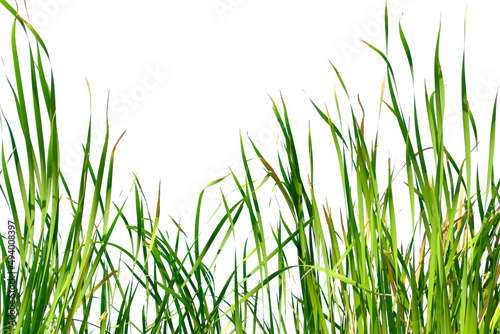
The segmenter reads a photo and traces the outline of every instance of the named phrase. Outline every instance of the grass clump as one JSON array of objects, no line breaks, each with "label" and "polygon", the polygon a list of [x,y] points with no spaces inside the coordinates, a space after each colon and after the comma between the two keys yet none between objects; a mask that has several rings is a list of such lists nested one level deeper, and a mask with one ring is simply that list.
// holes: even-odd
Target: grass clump
[{"label": "grass clump", "polygon": [[[240,137],[243,174],[232,173],[209,184],[207,188],[229,181],[236,191],[221,195],[222,201],[207,234],[200,233],[203,226],[201,207],[205,190],[200,193],[194,227],[194,242],[184,241],[182,227],[172,218],[170,234],[160,228],[160,192],[152,215],[137,178],[131,190],[133,215],[125,212],[126,201],[118,205],[111,199],[115,145],[111,148],[107,131],[96,170],[90,163],[91,124],[89,124],[79,187],[73,196],[60,169],[55,88],[52,72],[46,70],[49,53],[38,33],[4,0],[0,3],[15,16],[12,32],[13,78],[10,82],[22,135],[12,130],[6,116],[3,124],[7,139],[2,141],[2,191],[14,220],[19,265],[15,277],[16,300],[10,299],[8,238],[3,236],[0,292],[1,325],[5,332],[24,333],[322,333],[499,333],[500,299],[498,285],[500,254],[498,233],[500,222],[499,180],[494,177],[496,98],[492,110],[487,164],[480,164],[473,154],[479,145],[475,120],[468,105],[464,58],[461,74],[464,159],[453,158],[444,142],[445,87],[439,57],[439,32],[435,47],[433,88],[425,91],[425,120],[414,96],[410,107],[400,102],[395,74],[386,53],[367,43],[386,63],[387,81],[381,94],[380,112],[390,112],[397,122],[406,152],[405,171],[410,217],[397,216],[394,187],[395,169],[389,162],[387,183],[381,181],[377,130],[372,148],[368,148],[364,120],[356,118],[352,104],[342,109],[335,94],[339,117],[346,114],[351,123],[344,127],[311,101],[314,109],[331,134],[333,152],[340,167],[336,189],[342,193],[344,211],[337,217],[327,203],[320,205],[315,189],[313,137],[309,130],[306,157],[299,155],[283,98],[280,107],[272,100],[273,111],[280,127],[283,146],[274,167],[251,141],[251,154]],[[275,228],[269,229],[262,197],[271,192],[278,205]],[[33,37],[25,55],[30,66],[24,70],[16,42],[16,28]],[[228,266],[219,254],[233,254],[230,275],[218,278],[215,265]],[[409,45],[400,24],[399,36],[413,80],[413,62]],[[240,230],[251,229],[240,253],[233,246]],[[120,226],[128,232],[129,241],[111,241],[111,234]],[[72,211],[71,221],[61,219],[61,208],[67,199]],[[430,130],[432,147],[424,147],[419,133]],[[344,94],[351,101],[348,90],[337,68],[333,68]],[[412,228],[409,244],[401,246],[401,231]],[[290,276],[298,279],[297,291],[290,291]],[[69,227],[67,234],[58,239],[61,223]],[[261,164],[265,173],[259,177],[253,163]],[[113,249],[122,255],[118,261],[109,255]],[[13,306],[16,320],[11,324],[8,314]],[[386,8],[385,25],[387,42],[389,30]],[[123,273],[127,273],[133,278],[124,280]],[[89,316],[97,309],[98,317]],[[486,187],[479,186],[486,177]]]}]

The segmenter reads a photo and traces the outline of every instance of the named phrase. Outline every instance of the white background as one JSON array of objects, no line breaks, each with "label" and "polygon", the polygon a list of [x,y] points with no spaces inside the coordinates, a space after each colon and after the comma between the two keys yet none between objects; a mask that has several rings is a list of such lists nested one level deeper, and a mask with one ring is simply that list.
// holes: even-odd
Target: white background
[{"label": "white background", "polygon": [[[56,82],[58,119],[60,130],[62,170],[71,182],[78,183],[81,163],[80,147],[85,138],[90,111],[86,78],[91,87],[94,130],[92,150],[97,151],[102,143],[107,91],[111,90],[109,116],[113,144],[123,131],[128,130],[116,151],[115,192],[128,191],[133,181],[132,173],[137,173],[152,208],[156,201],[158,183],[161,178],[162,219],[171,216],[191,227],[198,194],[209,182],[229,172],[228,165],[240,169],[239,132],[250,135],[266,156],[275,157],[277,130],[269,96],[278,102],[281,91],[291,114],[292,124],[297,130],[296,140],[304,148],[307,143],[306,130],[310,120],[317,160],[325,159],[329,164],[316,163],[318,177],[334,172],[337,164],[328,131],[308,100],[308,96],[322,108],[327,104],[331,113],[336,114],[333,93],[335,83],[340,98],[345,100],[329,60],[339,69],[349,90],[356,115],[362,117],[355,97],[359,94],[367,114],[367,132],[372,139],[375,133],[381,85],[386,71],[382,59],[359,40],[364,39],[384,51],[383,14],[385,1],[301,1],[223,0],[163,1],[27,0],[29,17],[49,49]],[[422,98],[424,77],[432,91],[434,51],[440,18],[442,23],[441,63],[447,88],[445,131],[451,150],[456,144],[461,155],[461,136],[455,137],[455,131],[461,132],[460,81],[466,1],[389,1],[391,51],[390,57],[401,78],[401,95],[409,99],[405,111],[411,112],[411,80],[406,58],[398,41],[397,25],[400,19],[414,57],[418,97]],[[467,22],[466,63],[470,103],[483,139],[483,153],[487,148],[492,105],[500,75],[499,20],[500,4],[496,1],[471,1],[468,5]],[[391,157],[400,168],[404,149],[394,144],[402,139],[393,118],[385,107],[381,116],[380,139],[382,153],[391,150]],[[0,50],[7,74],[12,78],[9,41],[12,17],[2,10],[0,14]],[[0,79],[0,102],[8,119],[14,124],[16,117],[5,79]],[[325,183],[321,189],[326,195],[335,185]],[[348,119],[349,107],[343,103],[343,118]],[[218,203],[220,199],[216,193],[208,198]],[[401,181],[396,191],[406,191]],[[307,151],[302,149],[303,159],[307,161]]]},{"label": "white background", "polygon": [[[360,95],[367,112],[376,113],[385,67],[379,56],[358,40],[363,39],[384,50],[383,17],[384,1],[274,1],[240,0],[171,1],[129,1],[27,0],[32,25],[39,31],[49,50],[55,75],[61,142],[61,163],[69,178],[80,173],[80,143],[84,141],[89,114],[89,101],[85,78],[89,81],[93,100],[94,146],[96,150],[102,140],[107,91],[111,90],[110,107],[111,138],[114,142],[122,131],[128,130],[117,152],[117,187],[128,189],[134,171],[139,176],[147,194],[154,200],[158,182],[162,180],[162,209],[174,217],[189,219],[199,191],[216,176],[225,175],[228,164],[239,164],[239,130],[260,141],[262,149],[272,155],[275,150],[274,141],[266,131],[274,119],[268,94],[277,102],[281,90],[298,128],[307,126],[308,119],[323,127],[306,96],[322,107],[326,103],[335,112],[333,101],[334,73],[328,61],[334,63],[344,77],[355,106],[356,94]],[[466,1],[395,1],[389,1],[391,36],[397,39],[397,24],[400,18],[414,56],[417,73],[417,86],[422,87],[424,75],[431,84],[433,53],[440,17],[442,21],[442,60],[446,84],[450,84],[450,99],[457,98],[463,43],[463,23]],[[478,109],[473,111],[478,119],[488,119],[500,70],[497,38],[500,28],[496,15],[500,7],[493,1],[475,1],[468,5],[467,64],[470,95],[478,86]],[[1,17],[2,55],[9,74],[10,55],[9,42],[12,18],[2,10]],[[403,78],[410,78],[403,50],[395,39],[394,63],[401,64]],[[461,131],[461,117],[458,110],[449,113],[448,122]],[[158,81],[151,80],[150,71],[159,73]],[[5,110],[6,115],[14,120],[14,110]],[[11,98],[4,89],[1,100]],[[319,148],[324,143],[318,142],[316,151],[328,152]],[[383,134],[386,139],[399,132]],[[129,106],[125,95],[131,96]],[[457,99],[448,103],[456,106]]]}]

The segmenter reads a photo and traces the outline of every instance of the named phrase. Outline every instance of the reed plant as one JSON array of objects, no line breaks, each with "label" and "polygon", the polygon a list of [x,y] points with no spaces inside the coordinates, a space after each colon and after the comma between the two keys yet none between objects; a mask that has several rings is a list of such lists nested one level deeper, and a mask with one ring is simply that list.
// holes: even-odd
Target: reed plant
[{"label": "reed plant", "polygon": [[[323,146],[321,154],[334,154],[338,164],[337,184],[333,186],[345,201],[339,216],[327,202],[320,204],[314,187],[322,182],[314,177],[313,131],[308,132],[306,156],[300,154],[284,100],[271,106],[280,128],[280,147],[275,164],[250,140],[240,136],[242,173],[230,171],[227,176],[211,182],[199,195],[195,221],[182,225],[172,217],[160,225],[160,190],[152,211],[136,177],[126,200],[119,204],[112,199],[114,157],[120,137],[112,144],[108,130],[100,152],[90,152],[91,122],[90,117],[78,189],[70,189],[60,168],[60,159],[55,87],[47,48],[33,27],[5,0],[0,3],[13,15],[12,38],[13,78],[8,79],[17,112],[18,133],[12,129],[13,110],[5,110],[2,121],[2,191],[14,223],[17,266],[12,267],[8,235],[2,236],[0,275],[0,323],[4,333],[392,333],[499,333],[500,301],[498,284],[500,257],[498,229],[500,224],[499,180],[495,178],[496,97],[492,107],[490,133],[480,146],[473,111],[469,109],[464,50],[461,72],[461,96],[463,127],[463,157],[452,157],[444,142],[445,88],[439,55],[440,32],[435,45],[434,75],[425,88],[425,110],[419,110],[415,93],[411,104],[400,101],[395,74],[387,55],[389,30],[387,7],[385,13],[385,52],[365,42],[385,63],[386,79],[380,100],[379,113],[391,113],[399,126],[399,141],[405,148],[405,194],[394,192],[395,166],[379,160],[378,128],[371,148],[366,141],[364,115],[358,118],[347,88],[337,68],[331,65],[342,90],[335,97],[338,119],[311,101],[313,109],[331,135],[330,148]],[[205,190],[225,182],[235,190],[222,195],[217,211],[207,219],[201,209]],[[397,30],[415,88],[413,60],[409,43],[400,24]],[[396,215],[396,198],[408,196],[409,215]],[[29,36],[30,44],[21,51],[16,44],[17,29]],[[485,144],[488,152],[487,163],[480,163],[476,151]],[[276,204],[273,221],[265,213],[269,197]],[[433,145],[424,148],[420,132],[430,131]],[[112,232],[123,230],[130,240],[113,240]],[[410,243],[402,245],[401,233],[411,230]],[[193,229],[194,240],[185,237],[184,225]],[[61,215],[63,205],[71,207],[71,218]],[[217,269],[229,266],[229,274],[221,277]],[[251,230],[242,244],[237,241],[242,232]],[[99,158],[98,166],[91,166],[91,155]],[[349,104],[339,103],[341,93]],[[387,169],[386,182],[379,173]],[[10,310],[14,309],[15,319],[11,323]],[[116,250],[121,258],[109,255]],[[243,144],[248,140],[251,150]]]}]

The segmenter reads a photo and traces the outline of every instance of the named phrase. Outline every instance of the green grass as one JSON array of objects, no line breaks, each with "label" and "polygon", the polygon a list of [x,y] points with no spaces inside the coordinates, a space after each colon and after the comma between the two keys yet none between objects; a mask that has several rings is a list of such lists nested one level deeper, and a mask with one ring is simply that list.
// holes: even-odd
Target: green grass
[{"label": "green grass", "polygon": [[[445,88],[439,55],[439,32],[435,46],[434,76],[425,89],[425,110],[418,109],[416,94],[409,106],[400,102],[395,76],[386,52],[366,43],[385,63],[387,74],[378,113],[392,113],[402,135],[396,140],[406,148],[406,193],[394,193],[395,168],[389,161],[386,182],[381,182],[387,162],[378,160],[378,129],[374,139],[365,138],[365,121],[355,117],[354,106],[339,103],[340,94],[352,101],[338,69],[332,67],[342,90],[335,94],[338,121],[311,101],[331,140],[325,153],[314,150],[312,131],[307,134],[307,155],[299,155],[284,101],[271,103],[282,134],[276,163],[261,154],[249,137],[252,150],[245,150],[244,139],[240,138],[243,174],[234,173],[210,183],[200,195],[194,225],[194,240],[186,241],[185,232],[175,219],[160,218],[160,190],[152,211],[137,178],[127,199],[120,204],[112,199],[113,162],[119,138],[112,142],[108,132],[100,152],[90,152],[91,124],[90,119],[78,189],[69,189],[60,167],[55,82],[49,66],[49,53],[38,33],[4,0],[0,1],[15,17],[12,30],[13,77],[9,81],[15,103],[20,134],[9,126],[15,116],[9,109],[2,120],[2,152],[1,189],[15,223],[18,249],[16,326],[8,327],[9,298],[7,236],[1,238],[0,295],[1,323],[4,333],[415,333],[500,333],[500,300],[498,284],[500,259],[499,236],[500,219],[499,180],[494,177],[496,98],[491,113],[491,131],[480,144],[472,111],[468,107],[465,64],[461,70],[463,118],[463,157],[452,157],[444,142]],[[339,167],[334,190],[340,193],[344,201],[340,215],[327,204],[320,204],[314,186],[322,181],[314,177],[314,155],[334,155]],[[204,191],[226,181],[235,191],[221,195],[221,204],[209,220],[201,210]],[[411,48],[402,30],[389,29],[386,9],[385,36],[397,32],[413,79]],[[28,48],[17,51],[16,29],[34,37]],[[410,212],[408,216],[396,215],[398,199],[407,196]],[[419,132],[431,131],[432,147],[423,147]],[[478,163],[477,150],[487,144],[488,163]],[[229,258],[234,259],[229,275],[220,278],[217,267],[227,267]],[[235,247],[237,236],[250,229],[245,244]],[[275,208],[276,221],[263,218],[265,209]],[[113,240],[112,233],[121,229],[130,240]],[[401,234],[411,228],[410,242],[402,245]],[[71,220],[61,215],[64,205],[71,209]],[[90,156],[99,157],[99,166],[92,166]],[[119,259],[110,256],[111,251],[120,253]],[[69,232],[59,236],[62,225]],[[101,317],[89,317],[95,309]]]}]

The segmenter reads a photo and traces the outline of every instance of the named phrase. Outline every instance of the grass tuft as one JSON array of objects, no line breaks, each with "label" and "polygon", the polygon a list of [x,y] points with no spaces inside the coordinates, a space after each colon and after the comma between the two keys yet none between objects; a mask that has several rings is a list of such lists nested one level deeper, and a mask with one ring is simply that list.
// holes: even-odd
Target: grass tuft
[{"label": "grass tuft", "polygon": [[[0,272],[0,322],[3,332],[16,333],[312,333],[500,333],[500,295],[498,281],[500,274],[500,182],[494,175],[497,97],[492,107],[487,163],[481,165],[474,154],[480,147],[476,123],[468,102],[464,49],[461,76],[464,157],[452,157],[445,144],[445,88],[440,57],[440,28],[435,43],[433,78],[424,83],[424,110],[418,110],[416,93],[411,104],[401,103],[396,78],[388,56],[390,28],[385,8],[385,52],[364,41],[384,62],[386,70],[378,112],[391,113],[402,135],[398,139],[405,149],[406,194],[395,192],[397,170],[391,160],[381,162],[378,127],[372,145],[368,145],[364,108],[358,95],[357,102],[364,116],[356,117],[349,92],[338,69],[331,64],[342,91],[334,91],[338,120],[334,120],[325,105],[324,111],[311,100],[312,107],[331,134],[331,152],[318,152],[310,126],[306,138],[295,138],[284,99],[270,102],[280,129],[281,145],[274,165],[249,138],[250,150],[240,134],[242,174],[231,171],[227,176],[213,181],[200,193],[194,224],[194,241],[188,241],[180,223],[170,216],[167,233],[160,225],[160,188],[155,211],[151,214],[139,180],[135,177],[128,197],[120,204],[112,200],[114,157],[123,134],[112,144],[108,126],[101,150],[91,153],[91,116],[89,121],[78,189],[70,189],[61,171],[54,76],[45,64],[50,64],[50,56],[39,34],[4,0],[0,2],[13,15],[12,40],[13,78],[8,80],[15,103],[20,134],[11,129],[12,110],[2,117],[2,193],[9,206],[15,230],[2,237]],[[339,215],[327,202],[321,203],[314,186],[322,182],[314,172],[316,156],[334,153],[339,167],[335,188],[344,198]],[[207,223],[201,210],[205,190],[229,182],[235,191],[221,194],[221,204]],[[414,64],[409,43],[400,22],[398,32],[415,91]],[[32,37],[26,49],[18,50],[15,33],[19,30]],[[409,215],[396,215],[400,197],[408,196]],[[124,229],[130,240],[113,240],[110,235],[116,230]],[[430,131],[432,145],[424,148],[420,133]],[[307,155],[298,154],[298,143],[307,141]],[[71,208],[71,220],[61,215],[63,205]],[[216,266],[229,268],[229,274],[220,277]],[[346,95],[349,106],[340,106],[338,95]],[[404,230],[412,232],[408,243],[401,243]],[[271,207],[277,220],[270,222],[266,212]],[[250,230],[243,244],[238,245],[242,231]],[[90,163],[91,154],[99,157],[98,167]],[[19,263],[17,268],[10,265],[13,256]],[[16,252],[9,246],[15,235]],[[14,322],[8,317],[14,308]],[[12,285],[17,292],[12,300]],[[271,205],[262,199],[271,197]],[[68,233],[60,233],[63,224]],[[110,255],[119,252],[119,260]]]}]

